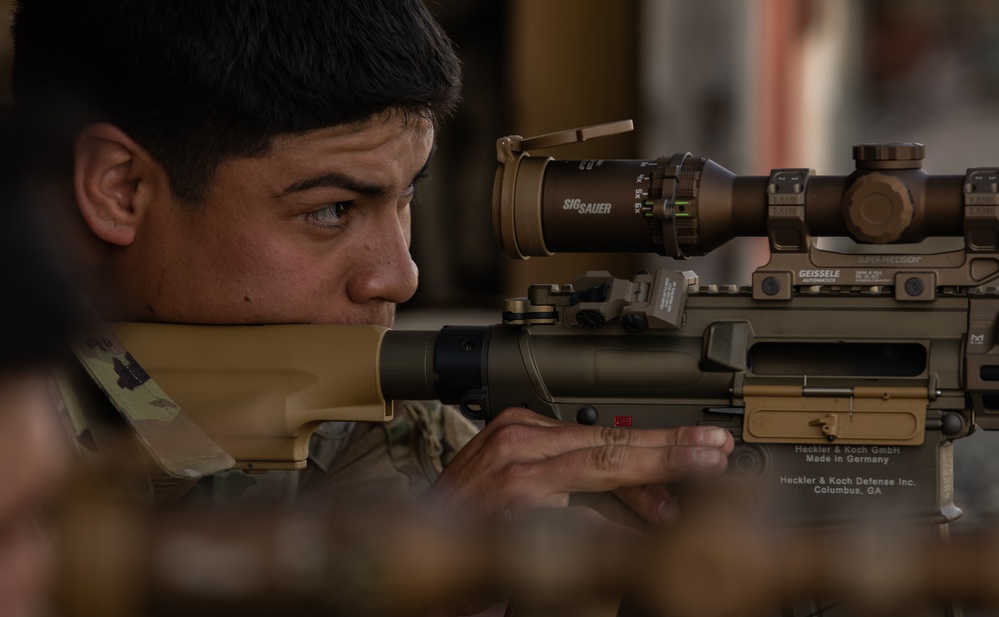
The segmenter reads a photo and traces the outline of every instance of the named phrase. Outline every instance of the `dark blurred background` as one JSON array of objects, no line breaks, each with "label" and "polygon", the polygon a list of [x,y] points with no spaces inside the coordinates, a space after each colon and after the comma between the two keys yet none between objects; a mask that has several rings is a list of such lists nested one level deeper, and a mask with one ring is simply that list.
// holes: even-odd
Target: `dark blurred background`
[{"label": "dark blurred background", "polygon": [[[454,39],[465,64],[465,103],[443,130],[438,157],[414,215],[414,251],[422,273],[419,295],[401,312],[421,324],[426,308],[444,316],[457,307],[465,315],[498,310],[501,298],[523,294],[532,282],[566,282],[584,269],[601,268],[623,277],[659,259],[650,256],[564,255],[515,263],[498,250],[491,234],[491,187],[495,166],[495,139],[510,134],[530,135],[627,118],[636,120],[635,134],[554,151],[561,158],[652,158],[684,150],[706,156],[738,174],[766,175],[774,167],[813,167],[820,175],[852,172],[851,145],[865,141],[920,141],[928,146],[924,167],[930,173],[960,174],[968,167],[999,164],[999,154],[991,147],[999,137],[999,41],[999,3],[983,0],[581,0],[427,0]],[[705,283],[747,283],[753,269],[768,259],[763,239],[742,239],[711,256],[676,265],[695,269]]]},{"label": "dark blurred background", "polygon": [[[465,100],[457,116],[445,124],[431,174],[414,209],[414,254],[422,273],[418,296],[400,310],[398,328],[435,327],[448,323],[495,323],[504,297],[523,295],[530,283],[564,283],[585,269],[606,269],[624,278],[660,259],[647,256],[565,255],[513,263],[493,243],[490,209],[496,138],[510,134],[531,135],[626,118],[635,119],[636,133],[557,151],[561,158],[652,158],[684,150],[709,157],[737,174],[766,175],[774,167],[811,167],[821,174],[847,174],[853,169],[850,146],[859,142],[920,141],[927,146],[924,168],[930,173],[963,174],[967,167],[999,164],[999,3],[988,0],[502,0],[426,0],[457,44],[465,69]],[[970,521],[999,517],[999,435],[979,433],[957,444],[958,500]],[[743,238],[709,256],[676,266],[697,271],[704,283],[747,283],[751,270],[768,259],[765,240]],[[0,35],[0,84],[8,84],[9,37],[5,27]]]}]

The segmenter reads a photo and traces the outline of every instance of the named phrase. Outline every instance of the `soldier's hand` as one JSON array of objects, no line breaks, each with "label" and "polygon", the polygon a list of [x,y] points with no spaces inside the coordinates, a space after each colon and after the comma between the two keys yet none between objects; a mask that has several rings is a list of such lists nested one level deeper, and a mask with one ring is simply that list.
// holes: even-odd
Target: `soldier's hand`
[{"label": "soldier's hand", "polygon": [[572,493],[613,491],[646,521],[660,523],[675,516],[675,504],[665,488],[665,483],[702,474],[719,474],[726,468],[728,455],[734,447],[733,437],[725,429],[709,427],[686,427],[675,429],[632,429],[620,427],[598,427],[564,423],[524,409],[510,408],[490,423],[457,454],[424,497],[448,514],[483,524],[509,518],[531,508],[567,506]]}]

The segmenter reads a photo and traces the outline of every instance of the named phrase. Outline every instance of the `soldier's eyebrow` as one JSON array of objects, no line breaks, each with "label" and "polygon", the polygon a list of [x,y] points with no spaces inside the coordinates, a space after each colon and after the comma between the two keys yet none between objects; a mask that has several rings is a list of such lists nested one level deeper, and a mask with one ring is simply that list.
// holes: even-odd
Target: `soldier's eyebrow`
[{"label": "soldier's eyebrow", "polygon": [[383,197],[389,193],[388,187],[367,183],[339,172],[328,172],[320,175],[296,181],[276,195],[282,197],[295,192],[304,191],[316,188],[339,188],[370,197],[378,198]]},{"label": "soldier's eyebrow", "polygon": [[[333,171],[295,181],[275,196],[282,197],[292,193],[318,188],[339,188],[373,198],[382,198],[389,194],[390,190],[387,186],[365,182],[340,172]],[[424,177],[436,150],[435,144],[422,167],[412,179],[411,184]]]}]

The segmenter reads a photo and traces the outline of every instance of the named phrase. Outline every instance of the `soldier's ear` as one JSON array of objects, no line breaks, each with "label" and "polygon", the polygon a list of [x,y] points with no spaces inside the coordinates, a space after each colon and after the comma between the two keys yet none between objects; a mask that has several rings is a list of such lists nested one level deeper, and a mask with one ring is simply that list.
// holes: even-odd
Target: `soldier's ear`
[{"label": "soldier's ear", "polygon": [[120,246],[129,246],[134,240],[138,229],[158,191],[168,186],[163,168],[136,142],[118,127],[105,123],[87,125],[77,136],[74,146],[74,191],[77,205],[84,220],[93,234],[106,242]]}]

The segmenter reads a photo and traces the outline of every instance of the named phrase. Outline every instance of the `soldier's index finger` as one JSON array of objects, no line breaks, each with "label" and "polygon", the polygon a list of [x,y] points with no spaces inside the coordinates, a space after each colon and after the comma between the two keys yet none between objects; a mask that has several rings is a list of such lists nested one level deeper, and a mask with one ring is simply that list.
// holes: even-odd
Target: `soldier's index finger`
[{"label": "soldier's index finger", "polygon": [[605,445],[570,451],[555,457],[534,462],[529,472],[531,481],[555,491],[574,492],[601,492],[629,486],[668,482],[700,474],[719,474],[727,467],[727,459],[722,449],[711,447],[678,446],[666,447],[640,447],[625,445]]},{"label": "soldier's index finger", "polygon": [[634,429],[623,427],[579,427],[593,430],[591,445],[597,447],[607,445],[623,445],[653,448],[680,446],[720,448],[729,453],[734,446],[734,440],[729,432],[725,429],[717,427],[684,426],[670,429]]}]

